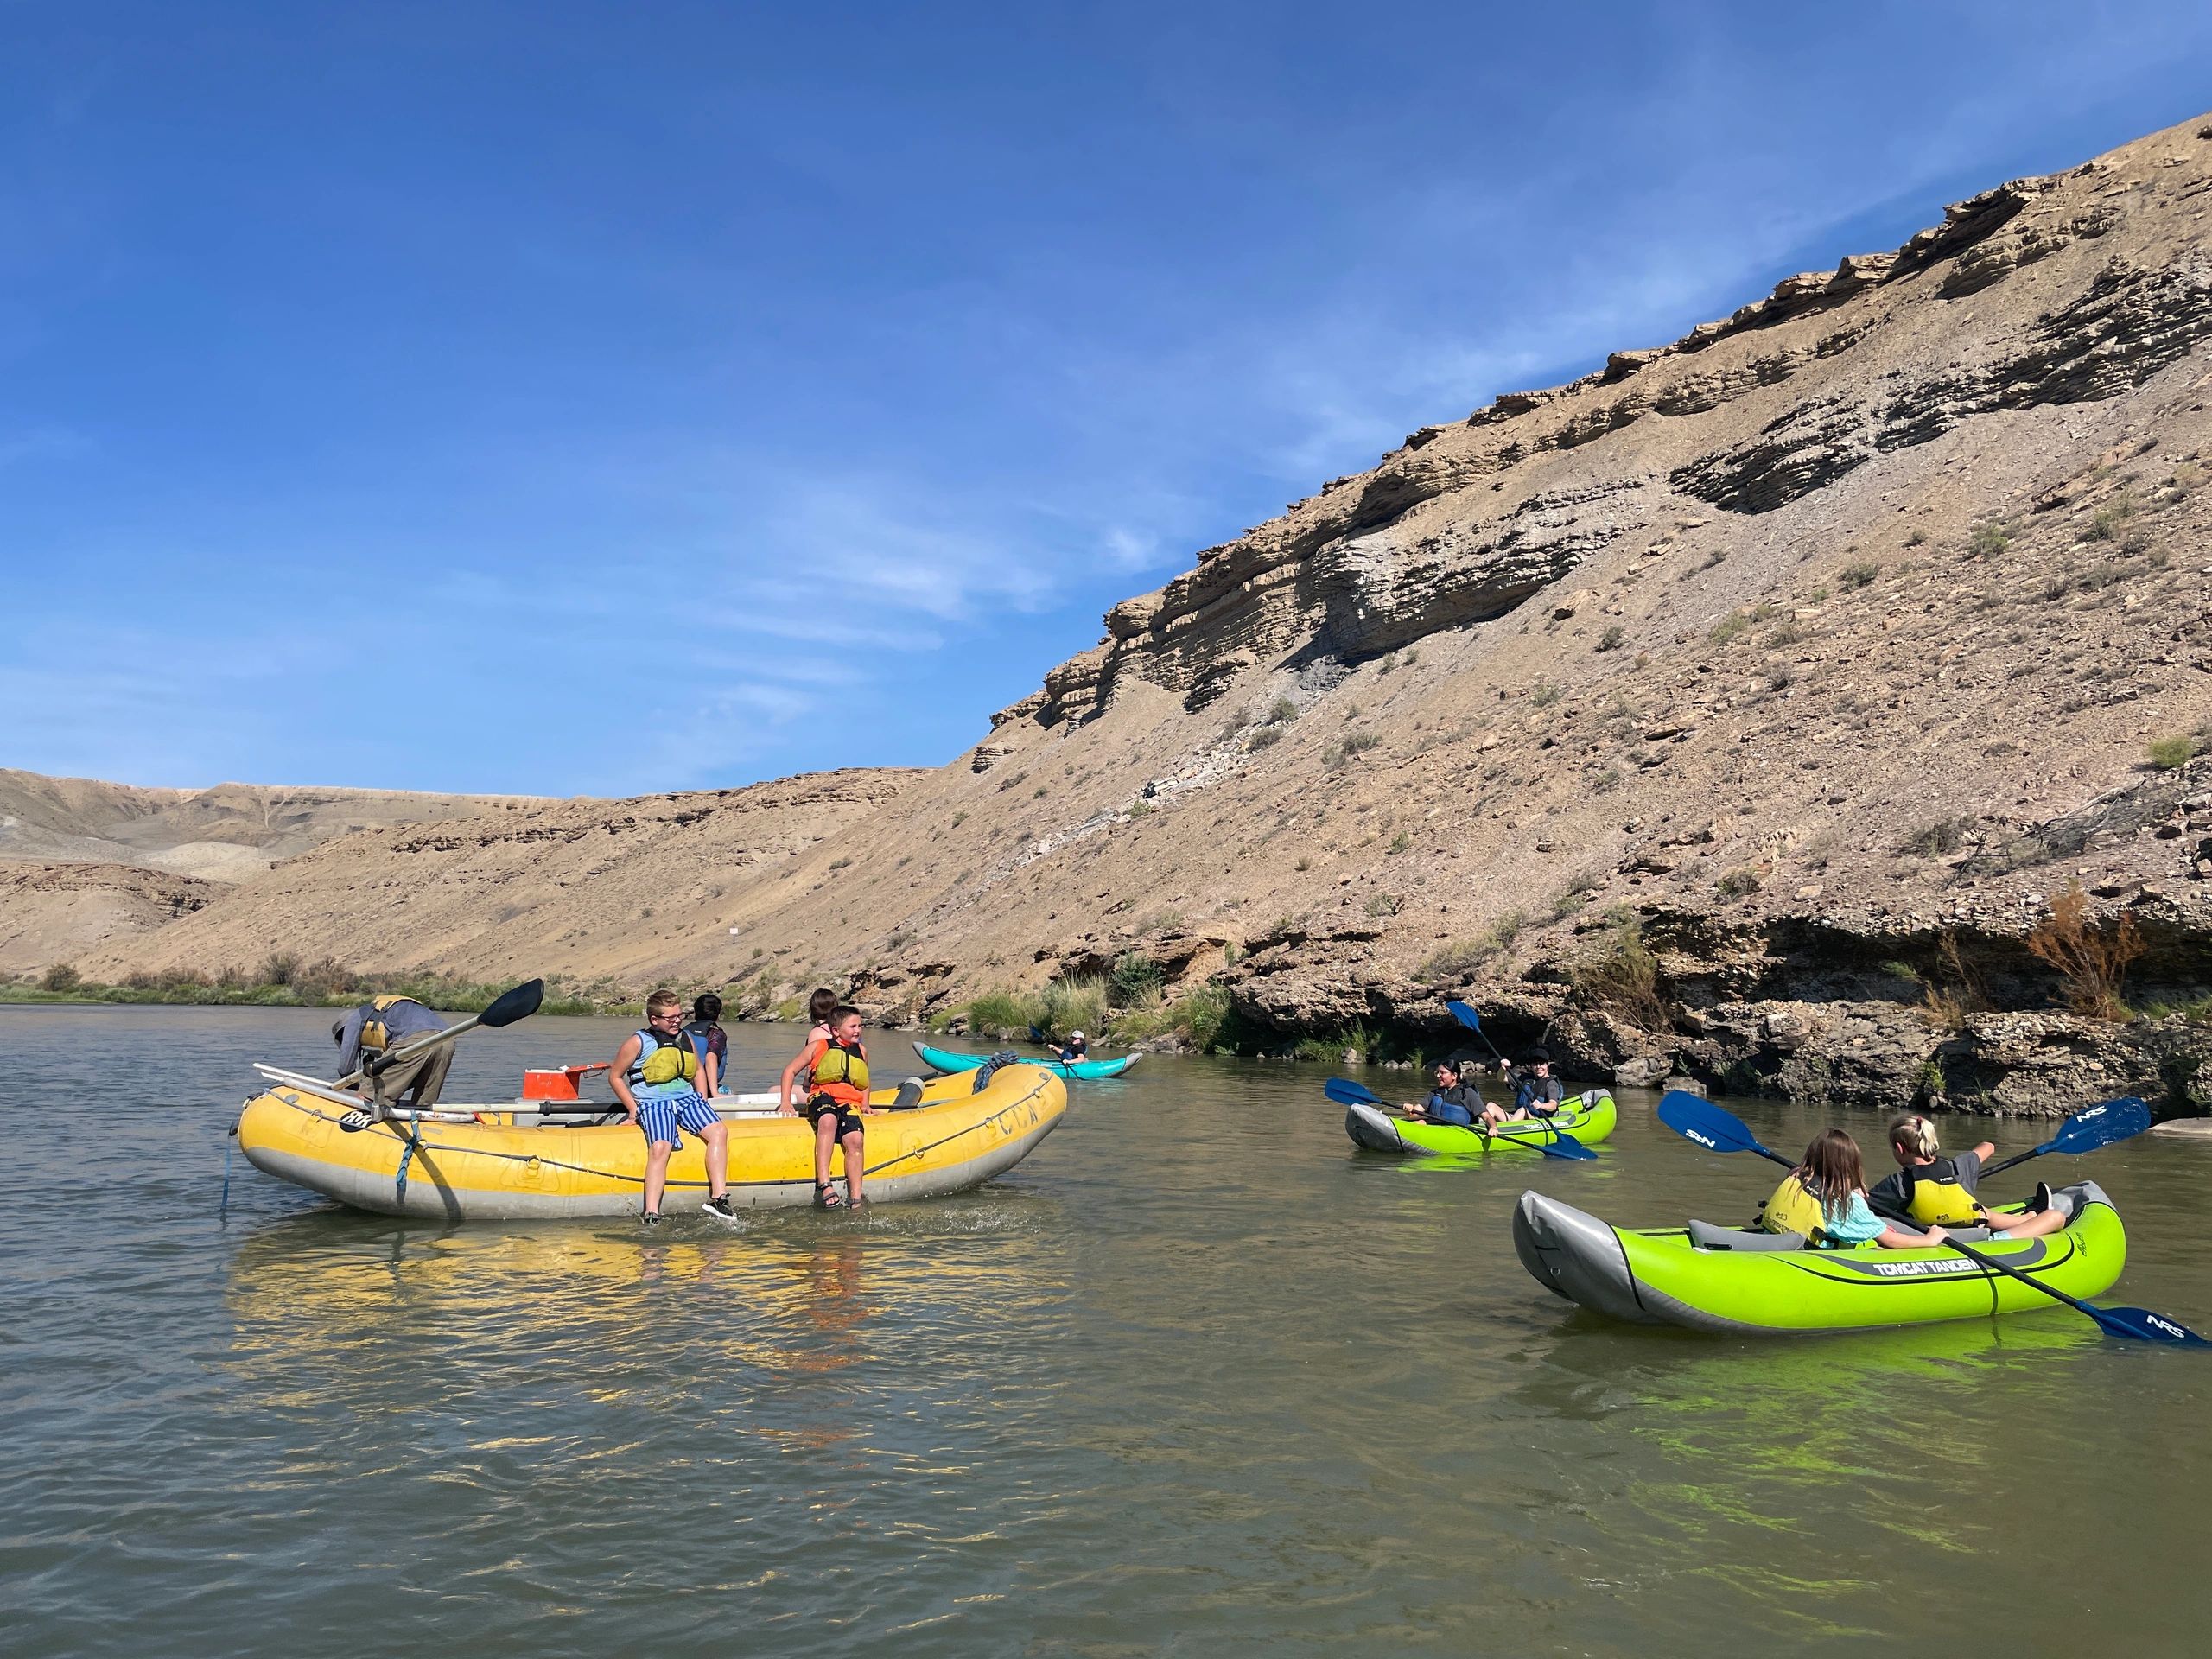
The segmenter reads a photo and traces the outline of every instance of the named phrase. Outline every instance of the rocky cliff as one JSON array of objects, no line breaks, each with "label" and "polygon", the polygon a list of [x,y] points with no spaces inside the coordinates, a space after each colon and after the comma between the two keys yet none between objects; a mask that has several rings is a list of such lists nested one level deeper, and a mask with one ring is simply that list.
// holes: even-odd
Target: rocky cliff
[{"label": "rocky cliff", "polygon": [[[1716,1082],[1881,1104],[1916,1096],[1997,1110],[2044,1110],[2122,1085],[2190,1102],[2201,1028],[2187,1014],[2132,1023],[2075,1010],[2083,992],[2032,945],[2071,883],[2082,885],[2088,942],[2128,942],[2120,992],[2137,1009],[2200,1004],[2211,987],[2212,763],[2195,758],[2212,737],[2211,124],[2190,123],[2052,177],[2017,181],[1959,205],[1897,251],[1846,257],[1668,345],[1622,351],[1572,385],[1503,396],[1198,556],[1193,571],[1108,613],[1103,642],[1058,669],[950,766],[888,780],[763,785],[760,842],[677,821],[689,797],[593,810],[650,819],[630,841],[595,822],[569,862],[518,855],[471,893],[467,861],[405,863],[420,830],[351,836],[151,937],[171,961],[298,933],[297,948],[480,970],[587,953],[626,983],[665,976],[728,983],[758,1007],[828,971],[849,974],[880,1016],[902,1019],[1134,956],[1178,984],[1225,986],[1239,1039],[1261,1047],[1319,1032],[1446,1042],[1445,996],[1471,990],[1510,1041],[1546,1032],[1578,1074],[1648,1077],[1680,1065]],[[501,908],[570,906],[582,939]],[[515,813],[516,826],[572,824],[559,805]]]}]

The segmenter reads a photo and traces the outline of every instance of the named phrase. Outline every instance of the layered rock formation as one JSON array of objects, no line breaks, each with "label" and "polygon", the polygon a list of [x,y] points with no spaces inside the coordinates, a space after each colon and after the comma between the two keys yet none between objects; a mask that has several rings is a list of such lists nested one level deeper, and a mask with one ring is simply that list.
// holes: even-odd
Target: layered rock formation
[{"label": "layered rock formation", "polygon": [[[996,988],[1147,956],[1173,981],[1226,985],[1240,1040],[1262,1047],[1320,1030],[1446,1041],[1446,995],[1471,991],[1514,1040],[1546,1032],[1579,1076],[1686,1067],[1714,1083],[1891,1105],[1915,1096],[1992,1110],[2054,1109],[2120,1084],[2192,1103],[2198,1027],[2183,1016],[2126,1025],[2068,1011],[2078,995],[2024,943],[2070,882],[2084,884],[2102,938],[2127,918],[2146,947],[2120,985],[2139,1008],[2206,998],[2212,747],[2211,125],[2190,123],[2054,177],[2016,181],[1960,205],[1895,252],[1847,257],[1668,346],[1617,351],[1599,372],[1419,429],[1382,461],[1199,557],[1192,572],[1108,613],[1103,642],[1055,670],[968,755],[918,775],[839,774],[736,792],[760,807],[680,823],[691,798],[517,810],[501,853],[452,832],[353,836],[93,965],[207,965],[276,939],[377,967],[589,967],[632,988],[663,976],[723,984],[760,1007],[831,971],[851,976],[879,1018],[910,1018]],[[1627,996],[1605,974],[1640,938],[1650,982]]]}]

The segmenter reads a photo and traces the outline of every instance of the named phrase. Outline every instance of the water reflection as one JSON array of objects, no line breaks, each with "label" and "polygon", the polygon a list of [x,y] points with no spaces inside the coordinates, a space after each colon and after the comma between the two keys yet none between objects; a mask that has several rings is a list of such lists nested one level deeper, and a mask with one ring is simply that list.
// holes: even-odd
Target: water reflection
[{"label": "water reflection", "polygon": [[[238,1179],[228,1231],[215,1224],[220,1138],[130,1101],[88,1119],[73,1090],[22,1095],[23,1079],[67,1076],[85,1053],[205,1102],[207,1125],[236,1104],[241,1053],[320,1058],[327,1019],[165,1009],[0,1027],[15,1091],[56,1131],[24,1141],[23,1201],[0,1208],[0,1263],[10,1317],[0,1328],[0,1476],[13,1500],[0,1540],[11,1656],[237,1651],[246,1607],[293,1653],[600,1654],[725,1644],[781,1655],[1172,1652],[1747,1654],[1813,1637],[1851,1651],[1964,1630],[2029,1644],[2194,1651],[2208,1605],[2202,1585],[2168,1566],[2212,1475],[2201,1367],[2115,1348],[2065,1312],[1829,1339],[1733,1342],[1602,1325],[1537,1287],[1510,1249],[1511,1205],[1526,1185],[1630,1224],[1746,1215],[1767,1184],[1764,1165],[1700,1154],[1657,1128],[1636,1096],[1596,1165],[1497,1156],[1446,1169],[1356,1154],[1311,1070],[1149,1060],[1125,1083],[1080,1088],[1068,1124],[1004,1184],[961,1198],[848,1217],[762,1211],[734,1228],[677,1218],[653,1236],[616,1221],[444,1230],[343,1212],[252,1174]],[[2135,1237],[2122,1298],[2212,1319],[2200,1209],[2207,1151],[2145,1145],[2096,1160]],[[488,1089],[533,1058],[603,1055],[627,1027],[550,1023],[464,1057]],[[1770,1145],[1802,1144],[1814,1117],[1754,1105],[1744,1113]],[[741,1028],[734,1071],[772,1076],[788,1044]],[[111,1216],[115,1163],[149,1172],[127,1225]]]}]

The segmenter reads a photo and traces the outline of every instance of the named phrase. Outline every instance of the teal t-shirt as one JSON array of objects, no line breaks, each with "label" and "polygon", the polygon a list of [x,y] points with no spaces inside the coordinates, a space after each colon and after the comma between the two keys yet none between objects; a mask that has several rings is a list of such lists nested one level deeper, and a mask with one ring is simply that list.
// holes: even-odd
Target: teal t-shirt
[{"label": "teal t-shirt", "polygon": [[1854,1244],[1879,1238],[1886,1225],[1870,1208],[1864,1194],[1853,1191],[1840,1214],[1823,1217],[1822,1229],[1830,1238],[1840,1243]]}]

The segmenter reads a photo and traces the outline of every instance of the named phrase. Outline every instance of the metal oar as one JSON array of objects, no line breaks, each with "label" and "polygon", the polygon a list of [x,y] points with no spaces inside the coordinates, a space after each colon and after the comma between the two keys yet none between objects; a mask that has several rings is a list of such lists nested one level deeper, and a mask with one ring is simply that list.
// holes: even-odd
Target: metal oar
[{"label": "metal oar", "polygon": [[[1535,1147],[1546,1156],[1573,1160],[1596,1160],[1598,1154],[1570,1135],[1533,1119],[1531,1126],[1543,1128],[1552,1139],[1535,1143]],[[1330,1078],[1325,1085],[1325,1094],[1337,1103],[1377,1106],[1388,1109],[1391,1103],[1356,1082],[1341,1078]],[[1485,1130],[1475,1129],[1490,1144],[1503,1139],[1509,1144],[1525,1146],[1531,1144],[1512,1136],[1500,1136]]]}]

